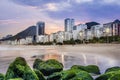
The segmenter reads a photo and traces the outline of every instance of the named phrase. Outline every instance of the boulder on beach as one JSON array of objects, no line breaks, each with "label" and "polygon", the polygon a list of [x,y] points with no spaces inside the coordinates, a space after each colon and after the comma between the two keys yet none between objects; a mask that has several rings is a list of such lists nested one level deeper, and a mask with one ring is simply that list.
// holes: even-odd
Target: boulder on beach
[{"label": "boulder on beach", "polygon": [[85,71],[89,73],[98,74],[100,74],[100,70],[98,66],[94,65],[83,66],[81,65],[74,65],[70,68],[73,69],[79,69]]},{"label": "boulder on beach", "polygon": [[106,69],[105,73],[107,73],[113,71],[119,71],[120,69],[120,67],[116,66],[114,67],[113,67]]},{"label": "boulder on beach", "polygon": [[94,80],[120,80],[120,71],[110,71],[112,72],[108,72],[106,73],[101,75]]},{"label": "boulder on beach", "polygon": [[70,70],[60,71],[62,72],[53,73],[52,75],[48,76],[47,80],[93,80],[92,76],[88,73],[85,71],[74,69],[68,69]]},{"label": "boulder on beach", "polygon": [[22,78],[24,80],[39,80],[39,79],[36,74],[28,65],[25,59],[21,57],[17,57],[19,58],[16,58],[14,62],[11,63],[7,71],[5,76],[5,80],[7,80],[15,78]]},{"label": "boulder on beach", "polygon": [[35,69],[34,70],[34,71],[37,75],[39,79],[40,80],[46,80],[44,76],[39,70]]},{"label": "boulder on beach", "polygon": [[36,60],[35,61],[33,67],[33,68],[38,70],[42,72],[45,76],[48,76],[55,72],[59,72],[63,70],[63,66],[62,63],[61,63],[54,59],[51,59],[46,61],[42,61],[38,59]]},{"label": "boulder on beach", "polygon": [[45,62],[40,59],[36,59],[33,64],[33,68],[36,69],[37,69],[39,68],[39,64],[43,62]]},{"label": "boulder on beach", "polygon": [[4,75],[0,73],[0,80],[4,80]]}]

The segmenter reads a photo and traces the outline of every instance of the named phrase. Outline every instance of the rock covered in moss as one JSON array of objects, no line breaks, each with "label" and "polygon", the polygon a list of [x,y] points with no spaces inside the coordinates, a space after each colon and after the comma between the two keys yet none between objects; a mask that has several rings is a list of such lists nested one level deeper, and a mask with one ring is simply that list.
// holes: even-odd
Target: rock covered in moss
[{"label": "rock covered in moss", "polygon": [[19,58],[16,58],[14,62],[10,64],[10,65],[5,76],[5,80],[8,80],[14,78],[22,78],[24,80],[39,80],[37,76],[34,71],[30,68],[26,62],[27,61],[23,58],[21,57],[17,57]]},{"label": "rock covered in moss", "polygon": [[74,65],[70,68],[73,69],[79,69],[85,71],[89,73],[100,74],[100,70],[98,66],[94,65],[83,66],[79,65]]},{"label": "rock covered in moss", "polygon": [[114,67],[109,68],[104,72],[107,73],[113,71],[119,71],[120,69],[120,67],[116,66]]},{"label": "rock covered in moss", "polygon": [[39,79],[40,80],[46,80],[44,77],[44,76],[39,70],[35,69],[34,70],[34,71],[37,75]]},{"label": "rock covered in moss", "polygon": [[[35,65],[34,68],[40,71],[46,76],[50,75],[55,72],[59,72],[63,70],[63,66],[62,63],[61,63],[54,59],[52,59],[45,61],[35,60],[34,64],[38,64],[35,68]],[[38,62],[39,63],[37,63],[37,62]]]},{"label": "rock covered in moss", "polygon": [[106,73],[101,75],[97,78],[94,80],[120,80],[120,71],[110,71],[112,72],[108,72]]},{"label": "rock covered in moss", "polygon": [[47,80],[93,80],[92,76],[90,75],[88,75],[90,74],[86,72],[81,70],[74,69],[70,69],[70,70],[63,71],[55,73],[51,74],[53,75],[48,76]]},{"label": "rock covered in moss", "polygon": [[42,59],[36,59],[34,62],[33,67],[34,69],[38,69],[39,68],[39,64],[44,61],[40,60]]},{"label": "rock covered in moss", "polygon": [[13,79],[8,79],[11,80],[24,80],[21,78],[15,78]]},{"label": "rock covered in moss", "polygon": [[4,75],[0,73],[0,80],[4,80]]},{"label": "rock covered in moss", "polygon": [[120,80],[120,74],[115,74],[108,79],[109,80]]}]

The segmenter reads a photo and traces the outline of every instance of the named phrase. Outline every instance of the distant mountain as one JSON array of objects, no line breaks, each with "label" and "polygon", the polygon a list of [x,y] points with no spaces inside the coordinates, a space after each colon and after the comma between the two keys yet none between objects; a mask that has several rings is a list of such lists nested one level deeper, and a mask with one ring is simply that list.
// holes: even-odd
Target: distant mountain
[{"label": "distant mountain", "polygon": [[16,39],[19,38],[25,38],[29,36],[32,36],[36,35],[36,26],[30,26],[30,27],[21,32],[14,36]]},{"label": "distant mountain", "polygon": [[112,23],[120,23],[120,20],[118,19],[117,19]]},{"label": "distant mountain", "polygon": [[18,39],[25,38],[29,36],[33,36],[36,35],[36,26],[30,26],[30,27],[26,29],[23,31],[22,31],[15,35],[15,36],[4,39],[1,40],[13,40]]},{"label": "distant mountain", "polygon": [[89,22],[87,23],[86,24],[88,29],[92,29],[90,28],[95,25],[99,25],[101,23],[93,22]]}]

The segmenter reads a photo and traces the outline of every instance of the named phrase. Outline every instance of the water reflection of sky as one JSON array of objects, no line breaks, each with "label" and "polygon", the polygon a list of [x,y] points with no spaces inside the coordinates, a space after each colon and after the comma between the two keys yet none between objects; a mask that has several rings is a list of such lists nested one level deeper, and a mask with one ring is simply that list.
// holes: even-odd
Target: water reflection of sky
[{"label": "water reflection of sky", "polygon": [[30,66],[32,67],[33,63],[36,58],[39,58],[45,60],[51,59],[55,59],[63,63],[64,67],[64,69],[68,69],[73,65],[89,65],[93,64],[94,65],[98,65],[100,68],[102,73],[104,72],[106,68],[112,67],[114,66],[118,66],[120,65],[119,61],[112,59],[108,57],[97,55],[99,54],[96,54],[92,55],[94,54],[83,53],[77,52],[76,54],[73,52],[68,52],[60,51],[56,49],[48,47],[45,48],[39,47],[40,48],[36,47],[33,48],[29,47],[26,48],[22,47],[21,48],[15,47],[13,48],[9,47],[5,48],[4,46],[3,50],[0,46],[1,50],[0,48],[0,73],[4,73],[6,72],[9,65],[15,58],[20,56],[25,58]]}]

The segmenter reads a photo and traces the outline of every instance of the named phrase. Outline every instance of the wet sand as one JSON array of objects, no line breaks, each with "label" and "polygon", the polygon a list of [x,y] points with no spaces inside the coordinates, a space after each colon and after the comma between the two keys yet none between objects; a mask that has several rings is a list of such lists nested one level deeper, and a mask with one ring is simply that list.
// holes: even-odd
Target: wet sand
[{"label": "wet sand", "polygon": [[63,63],[63,64],[65,67],[65,69],[67,69],[71,67],[73,65],[85,65],[94,64],[99,66],[101,70],[102,74],[104,72],[106,68],[114,66],[120,66],[120,44],[87,44],[88,45],[84,44],[80,45],[73,45],[75,46],[70,45],[54,46],[31,46],[15,45],[17,46],[9,45],[0,45],[0,73],[4,73],[6,72],[9,65],[15,58],[20,56],[25,58],[30,66],[32,67],[33,61],[34,63],[35,58],[40,58],[44,60],[51,59],[56,59]]}]

